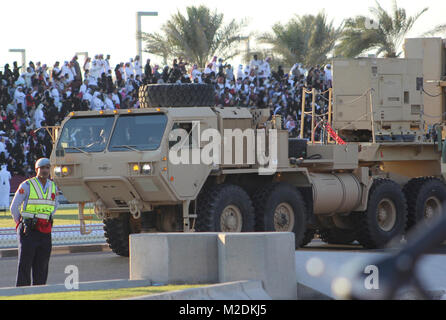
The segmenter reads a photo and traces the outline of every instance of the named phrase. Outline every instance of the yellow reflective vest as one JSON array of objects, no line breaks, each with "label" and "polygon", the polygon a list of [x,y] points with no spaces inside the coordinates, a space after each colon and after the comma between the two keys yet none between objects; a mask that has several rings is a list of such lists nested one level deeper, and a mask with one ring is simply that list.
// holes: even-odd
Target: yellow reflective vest
[{"label": "yellow reflective vest", "polygon": [[27,180],[29,185],[29,195],[28,200],[25,207],[22,208],[21,214],[23,218],[32,218],[35,216],[40,219],[49,220],[50,217],[55,208],[56,202],[55,195],[56,197],[56,186],[54,182],[48,179],[50,185],[47,189],[46,193],[44,193],[43,189],[37,177],[35,177]]}]

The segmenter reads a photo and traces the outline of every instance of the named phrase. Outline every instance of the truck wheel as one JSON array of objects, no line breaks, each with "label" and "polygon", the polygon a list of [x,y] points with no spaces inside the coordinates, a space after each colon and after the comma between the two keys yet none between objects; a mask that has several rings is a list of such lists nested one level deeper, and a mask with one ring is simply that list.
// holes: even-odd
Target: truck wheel
[{"label": "truck wheel", "polygon": [[139,99],[141,108],[166,107],[182,107],[205,106],[215,106],[215,90],[213,86],[206,84],[158,84],[156,85],[142,85],[139,89]]},{"label": "truck wheel", "polygon": [[228,184],[223,184],[206,188],[198,197],[196,228],[197,232],[250,232],[254,231],[254,209],[250,198],[246,192],[239,186]]},{"label": "truck wheel", "polygon": [[134,229],[130,220],[130,214],[121,214],[118,218],[110,219],[103,219],[104,227],[104,235],[108,244],[112,251],[118,255],[126,257],[130,256],[129,255],[129,235],[133,233],[138,233],[138,231]]},{"label": "truck wheel", "polygon": [[409,230],[421,221],[430,219],[441,215],[443,211],[443,204],[446,200],[446,185],[439,179],[431,177],[424,177],[410,180],[404,187],[403,191],[407,199],[408,213],[407,230]]},{"label": "truck wheel", "polygon": [[[256,231],[295,232],[295,244],[296,248],[306,244],[310,235],[306,234],[307,224],[307,215],[305,203],[301,194],[294,186],[286,183],[272,183],[257,192],[253,199],[255,209],[256,225]],[[307,238],[304,242],[305,235]]]},{"label": "truck wheel", "polygon": [[325,228],[319,229],[318,233],[319,233],[321,240],[329,244],[346,245],[350,244],[356,240],[356,235],[354,231],[354,230],[341,229],[336,227],[332,227],[334,228]]},{"label": "truck wheel", "polygon": [[371,249],[382,248],[393,239],[402,238],[405,229],[407,218],[407,208],[405,196],[398,184],[391,180],[385,179],[376,179],[369,192],[368,207],[365,212],[358,214],[358,241],[363,247]]}]

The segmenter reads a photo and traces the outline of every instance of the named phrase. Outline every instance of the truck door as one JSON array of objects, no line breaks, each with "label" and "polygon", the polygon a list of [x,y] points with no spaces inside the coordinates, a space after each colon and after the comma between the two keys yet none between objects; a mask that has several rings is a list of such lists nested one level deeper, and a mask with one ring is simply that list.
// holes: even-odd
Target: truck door
[{"label": "truck door", "polygon": [[170,141],[169,148],[172,151],[175,147],[179,150],[174,154],[169,151],[168,162],[168,174],[171,186],[180,198],[195,198],[198,194],[211,171],[211,166],[202,163],[201,158],[201,147],[200,138],[203,127],[202,123],[199,120],[195,121],[175,121],[171,133],[175,130],[179,130],[183,132],[175,141]]}]

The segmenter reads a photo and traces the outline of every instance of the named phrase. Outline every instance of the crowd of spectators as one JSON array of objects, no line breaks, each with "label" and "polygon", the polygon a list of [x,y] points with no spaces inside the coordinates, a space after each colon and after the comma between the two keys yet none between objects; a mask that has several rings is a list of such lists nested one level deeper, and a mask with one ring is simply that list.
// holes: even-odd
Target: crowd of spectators
[{"label": "crowd of spectators", "polygon": [[[280,65],[275,71],[270,68],[271,57],[261,61],[256,54],[252,60],[246,66],[240,65],[235,71],[231,64],[224,63],[223,59],[214,57],[202,72],[196,64],[190,67],[189,73],[187,70],[188,63],[179,58],[174,60],[172,68],[165,67],[160,74],[158,65],[151,73],[151,67],[146,65],[145,71],[150,70],[146,75],[145,79],[151,83],[206,83],[214,85],[216,90],[215,102],[217,106],[238,106],[254,108],[269,108],[272,115],[282,115],[283,125],[292,135],[297,136],[300,130],[303,88],[306,90],[305,111],[311,111],[312,95],[310,91],[314,88],[316,93],[315,102],[315,112],[318,116],[316,122],[321,120],[328,111],[328,90],[332,85],[332,79],[331,64],[322,67],[318,65],[305,70],[300,63],[294,64],[288,73]],[[311,138],[311,117],[305,117],[304,130],[304,137]],[[316,130],[315,135],[316,140],[320,138],[321,130]]]},{"label": "crowd of spectators", "polygon": [[[254,108],[270,108],[272,114],[282,114],[284,127],[293,135],[297,135],[299,127],[303,88],[316,89],[318,93],[316,99],[316,113],[321,114],[326,113],[328,93],[323,94],[331,85],[331,65],[313,67],[307,70],[297,63],[287,73],[280,65],[277,70],[271,70],[269,58],[261,60],[255,55],[248,65],[239,65],[237,69],[215,56],[204,69],[189,64],[181,58],[174,60],[172,66],[152,66],[149,58],[143,66],[138,56],[112,68],[110,61],[110,56],[96,55],[94,59],[88,58],[80,65],[76,56],[60,65],[58,61],[50,68],[46,64],[29,62],[24,71],[15,61],[12,68],[7,63],[0,75],[0,165],[6,164],[12,175],[28,177],[34,174],[34,162],[41,157],[50,157],[52,142],[50,135],[42,127],[59,125],[66,115],[73,111],[139,108],[138,89],[141,84],[172,83],[207,83],[215,86],[215,101],[217,106],[238,106]],[[306,135],[308,138],[311,119],[307,117],[305,127]],[[307,108],[311,108],[312,95],[307,93]]]}]

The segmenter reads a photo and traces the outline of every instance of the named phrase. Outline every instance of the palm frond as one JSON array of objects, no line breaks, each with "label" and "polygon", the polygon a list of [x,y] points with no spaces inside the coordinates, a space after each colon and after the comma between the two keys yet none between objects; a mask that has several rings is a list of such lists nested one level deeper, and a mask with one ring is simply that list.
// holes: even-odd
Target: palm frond
[{"label": "palm frond", "polygon": [[[349,57],[355,57],[368,51],[375,50],[377,55],[383,55],[389,57],[398,57],[401,53],[400,49],[407,34],[413,27],[416,22],[429,8],[423,9],[413,16],[408,17],[404,8],[398,7],[397,1],[393,0],[391,12],[386,11],[377,0],[374,7],[369,8],[370,17],[364,16],[359,16],[352,18],[346,20],[343,29],[341,39],[334,51],[339,55]],[[368,22],[375,21],[378,25],[373,25]]]},{"label": "palm frond", "polygon": [[446,24],[442,24],[444,25],[439,25],[434,28],[433,29],[426,32],[422,35],[423,37],[439,35],[440,34],[446,34]]},{"label": "palm frond", "polygon": [[232,20],[228,24],[224,24],[224,15],[216,11],[212,11],[204,5],[187,7],[184,14],[179,11],[172,15],[168,21],[161,28],[162,34],[154,33],[144,39],[150,50],[155,51],[168,50],[168,57],[181,57],[189,62],[196,63],[202,68],[210,60],[213,55],[219,55],[223,57],[233,57],[238,51],[236,46],[240,39],[240,35],[246,26],[245,21],[240,21]]}]

